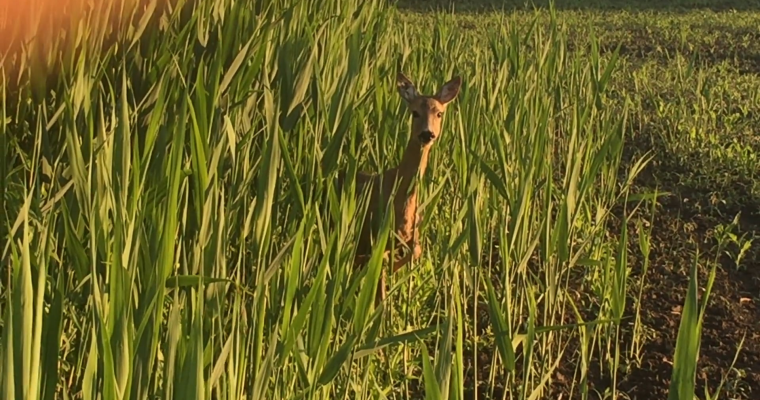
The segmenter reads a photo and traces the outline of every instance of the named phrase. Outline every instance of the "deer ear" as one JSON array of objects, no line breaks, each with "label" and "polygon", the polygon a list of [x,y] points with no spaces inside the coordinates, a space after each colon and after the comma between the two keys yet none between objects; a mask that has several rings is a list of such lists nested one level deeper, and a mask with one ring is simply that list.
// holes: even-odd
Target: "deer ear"
[{"label": "deer ear", "polygon": [[444,105],[448,103],[454,99],[458,95],[462,81],[460,76],[457,76],[452,79],[444,84],[436,95],[436,99]]},{"label": "deer ear", "polygon": [[415,100],[419,95],[413,83],[405,76],[400,71],[397,75],[397,88],[402,98],[407,102],[411,102]]}]

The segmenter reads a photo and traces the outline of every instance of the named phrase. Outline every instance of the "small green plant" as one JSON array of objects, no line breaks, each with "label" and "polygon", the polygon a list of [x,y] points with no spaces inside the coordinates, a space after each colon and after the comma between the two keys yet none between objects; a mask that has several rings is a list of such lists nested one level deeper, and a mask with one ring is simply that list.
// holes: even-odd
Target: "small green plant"
[{"label": "small green plant", "polygon": [[[720,252],[728,256],[733,261],[734,265],[737,270],[743,268],[741,264],[742,261],[750,249],[755,238],[754,233],[746,232],[739,235],[736,232],[739,228],[740,213],[737,213],[730,224],[720,224],[716,226],[714,235],[717,242],[717,246]],[[729,249],[729,246],[734,247]]]}]

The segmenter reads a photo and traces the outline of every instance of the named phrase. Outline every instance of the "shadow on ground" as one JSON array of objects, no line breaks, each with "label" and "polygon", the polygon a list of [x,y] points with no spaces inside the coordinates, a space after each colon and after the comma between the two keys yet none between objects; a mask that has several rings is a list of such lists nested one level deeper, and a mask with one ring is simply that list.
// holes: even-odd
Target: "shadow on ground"
[{"label": "shadow on ground", "polygon": [[[614,0],[558,0],[554,5],[556,10],[623,11],[638,11],[667,12],[676,13],[700,10],[717,12],[726,11],[755,11],[760,10],[760,0],[678,0],[664,1],[648,0],[638,1]],[[529,11],[535,7],[549,8],[550,0],[536,0],[530,1],[518,0],[399,0],[396,3],[399,9],[423,12],[442,9],[447,10],[453,9],[459,12],[484,12],[496,10],[513,11]]]}]

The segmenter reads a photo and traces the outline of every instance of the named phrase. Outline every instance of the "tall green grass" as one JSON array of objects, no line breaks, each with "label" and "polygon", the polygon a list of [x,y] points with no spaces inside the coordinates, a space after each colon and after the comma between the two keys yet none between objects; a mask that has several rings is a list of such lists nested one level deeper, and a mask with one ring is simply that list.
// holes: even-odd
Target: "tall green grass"
[{"label": "tall green grass", "polygon": [[[45,41],[33,36],[4,58],[1,134],[3,156],[3,307],[0,382],[4,398],[227,398],[465,398],[472,386],[481,386],[480,397],[543,399],[560,363],[575,363],[574,391],[586,399],[592,393],[587,380],[594,369],[614,379],[631,356],[620,328],[631,311],[628,230],[641,199],[630,192],[631,182],[647,161],[620,165],[628,116],[607,106],[607,91],[617,57],[602,57],[591,38],[586,49],[568,53],[565,32],[555,20],[520,28],[506,16],[500,29],[486,38],[453,29],[450,15],[429,26],[403,24],[385,0],[265,1],[199,0],[166,3],[103,1],[74,10],[64,33]],[[360,205],[331,186],[336,168],[378,172],[396,164],[407,140],[408,118],[392,81],[400,68],[427,93],[456,73],[465,77],[462,92],[447,114],[442,138],[435,146],[423,187],[423,259],[391,278],[390,297],[376,310],[371,303],[381,259],[375,256],[368,271],[351,270]],[[489,368],[477,364],[479,351],[491,354]],[[643,229],[635,233],[644,253],[649,234]],[[623,230],[619,238],[606,234],[614,220]],[[473,384],[474,370],[491,371]],[[47,63],[31,62],[42,53]]]}]

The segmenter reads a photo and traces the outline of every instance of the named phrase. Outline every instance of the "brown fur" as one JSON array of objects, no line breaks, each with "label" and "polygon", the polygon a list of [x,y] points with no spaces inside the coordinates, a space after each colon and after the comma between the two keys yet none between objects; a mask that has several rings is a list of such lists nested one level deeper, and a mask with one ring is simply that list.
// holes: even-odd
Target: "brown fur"
[{"label": "brown fur", "polygon": [[[442,117],[448,103],[457,96],[461,83],[461,78],[457,76],[442,86],[438,93],[431,96],[419,94],[411,81],[399,72],[397,79],[397,88],[399,93],[406,102],[413,116],[411,133],[401,161],[397,166],[377,175],[357,173],[356,180],[356,194],[361,194],[371,182],[372,187],[367,211],[358,243],[355,264],[358,267],[365,264],[371,256],[373,238],[377,232],[377,212],[385,210],[382,206],[389,201],[395,186],[396,190],[392,206],[394,217],[394,226],[384,255],[388,257],[393,246],[397,252],[401,249],[401,254],[394,253],[392,271],[394,272],[421,255],[418,229],[421,218],[418,211],[418,195],[416,185],[416,179],[423,176],[426,170],[430,150],[434,142],[440,137]],[[385,299],[385,273],[381,274],[376,300],[376,304]],[[339,173],[338,187],[341,187],[346,173]],[[401,243],[394,246],[394,239]]]}]

